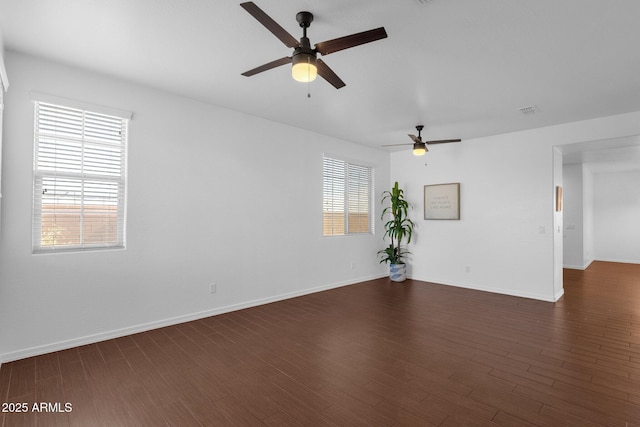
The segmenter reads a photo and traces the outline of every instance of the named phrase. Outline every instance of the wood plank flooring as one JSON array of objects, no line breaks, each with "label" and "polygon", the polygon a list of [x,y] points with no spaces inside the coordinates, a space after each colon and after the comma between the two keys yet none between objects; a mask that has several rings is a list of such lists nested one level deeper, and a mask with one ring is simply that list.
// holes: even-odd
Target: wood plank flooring
[{"label": "wood plank flooring", "polygon": [[[28,403],[27,413],[0,413],[0,426],[341,426],[350,425],[385,426],[407,425],[428,426],[640,426],[640,265],[595,262],[585,271],[565,270],[565,296],[556,304],[414,281],[394,285],[385,279],[372,281],[152,331],[5,364],[0,368],[0,403]],[[33,412],[33,403],[49,402],[55,412]],[[64,412],[65,403],[71,404],[71,412]]]}]

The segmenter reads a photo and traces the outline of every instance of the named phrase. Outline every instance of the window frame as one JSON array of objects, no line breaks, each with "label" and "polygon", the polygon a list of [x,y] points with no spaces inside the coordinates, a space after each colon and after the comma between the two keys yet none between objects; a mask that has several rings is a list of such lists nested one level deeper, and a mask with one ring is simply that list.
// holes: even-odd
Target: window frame
[{"label": "window frame", "polygon": [[[126,248],[126,235],[129,129],[132,113],[126,111],[38,93],[31,93],[34,104],[32,247],[33,254],[122,249]],[[71,229],[77,227],[70,242],[43,244],[43,217],[47,215],[46,202],[47,180],[64,189],[65,182],[80,194],[74,193],[73,203],[62,201],[72,197],[57,191],[50,197],[50,215],[56,217],[60,212],[73,205],[73,216],[79,217]],[[101,215],[104,228],[112,231],[98,231],[98,237],[87,237],[92,218],[100,219]],[[70,119],[75,128],[66,135],[61,130],[63,117],[66,121],[69,116],[58,116],[51,111],[63,112],[76,117]],[[65,158],[57,150],[70,147],[72,153]],[[42,115],[47,115],[54,127],[45,127]],[[46,146],[55,148],[46,153]],[[92,125],[88,119],[97,120]],[[93,223],[99,229],[101,223]],[[100,205],[100,200],[108,200]]]},{"label": "window frame", "polygon": [[[362,235],[375,235],[375,205],[374,201],[375,189],[375,167],[365,162],[353,161],[346,158],[328,153],[323,153],[322,180],[322,237],[332,237]],[[350,225],[350,215],[361,213],[366,213],[361,210],[363,205],[361,200],[352,201],[349,189],[354,175],[363,175],[357,173],[353,174],[350,172],[354,169],[366,172],[367,201],[366,199],[367,231],[351,231],[354,229]],[[327,167],[327,161],[333,162],[337,164],[342,164],[344,176],[342,180],[341,189],[329,195],[327,193],[328,184],[327,175],[327,169],[337,169],[334,167]],[[343,233],[337,232],[331,227],[326,226],[327,212],[341,213],[343,226]],[[327,203],[327,200],[335,198],[339,200],[342,194],[342,209],[336,210],[333,202]],[[331,232],[327,233],[327,228],[332,228]],[[327,210],[333,207],[335,210]]]}]

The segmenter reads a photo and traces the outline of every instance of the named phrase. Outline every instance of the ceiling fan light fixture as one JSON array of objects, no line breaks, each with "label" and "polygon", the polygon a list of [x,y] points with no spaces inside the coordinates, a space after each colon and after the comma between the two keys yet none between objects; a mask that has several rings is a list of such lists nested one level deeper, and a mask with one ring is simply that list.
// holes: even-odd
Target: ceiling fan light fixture
[{"label": "ceiling fan light fixture", "polygon": [[413,146],[413,155],[416,156],[421,156],[425,154],[428,150],[425,143],[423,142],[415,142]]},{"label": "ceiling fan light fixture", "polygon": [[303,52],[293,56],[292,61],[292,76],[296,81],[303,82],[310,82],[316,80],[317,74],[316,57],[312,54]]}]

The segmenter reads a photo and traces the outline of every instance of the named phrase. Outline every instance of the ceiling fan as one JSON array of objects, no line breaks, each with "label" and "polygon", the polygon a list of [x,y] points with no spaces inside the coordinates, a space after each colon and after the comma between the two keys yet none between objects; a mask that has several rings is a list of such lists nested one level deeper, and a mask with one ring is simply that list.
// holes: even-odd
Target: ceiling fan
[{"label": "ceiling fan", "polygon": [[279,39],[288,47],[294,49],[291,56],[284,57],[247,71],[241,74],[248,77],[279,66],[292,63],[292,75],[295,80],[305,82],[313,81],[318,74],[337,89],[347,85],[326,64],[322,59],[317,58],[317,53],[325,55],[388,37],[384,27],[374,29],[318,43],[312,49],[307,34],[307,30],[313,20],[313,14],[304,10],[296,14],[296,19],[303,31],[303,35],[298,41],[253,2],[247,2],[239,4],[243,8]]},{"label": "ceiling fan", "polygon": [[[417,156],[423,155],[428,151],[427,144],[436,144],[456,142],[460,142],[462,140],[460,139],[432,140],[433,141],[422,141],[421,132],[425,126],[422,125],[417,125],[416,128],[418,132],[418,136],[416,136],[411,134],[407,135],[412,139],[413,143],[413,154]],[[411,145],[411,143],[404,144],[399,144],[383,145],[383,147],[399,146],[404,145]]]}]

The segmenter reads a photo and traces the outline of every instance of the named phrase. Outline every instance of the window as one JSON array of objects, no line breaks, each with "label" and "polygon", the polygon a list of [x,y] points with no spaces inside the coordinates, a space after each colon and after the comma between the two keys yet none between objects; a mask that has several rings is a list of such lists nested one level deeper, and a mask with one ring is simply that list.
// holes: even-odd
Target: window
[{"label": "window", "polygon": [[356,165],[342,160],[331,158],[325,156],[323,160],[323,236],[331,236],[362,233],[373,233],[372,209],[373,179],[374,171],[372,167]]},{"label": "window", "polygon": [[35,101],[33,244],[34,253],[43,252],[108,248],[123,248],[125,243],[125,209],[127,134],[128,119],[44,102]]}]

